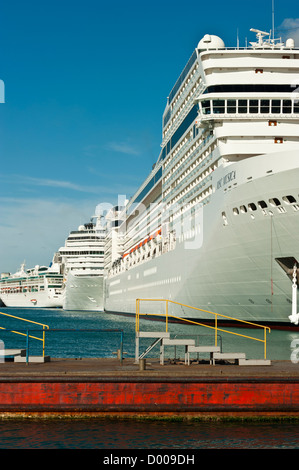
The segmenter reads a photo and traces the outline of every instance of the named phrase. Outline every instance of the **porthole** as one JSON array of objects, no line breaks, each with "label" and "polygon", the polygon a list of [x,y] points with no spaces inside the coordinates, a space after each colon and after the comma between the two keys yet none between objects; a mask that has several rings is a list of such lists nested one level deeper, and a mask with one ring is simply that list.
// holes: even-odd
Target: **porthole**
[{"label": "porthole", "polygon": [[237,208],[233,208],[233,211],[234,215],[239,215],[239,209]]},{"label": "porthole", "polygon": [[278,198],[271,198],[270,200],[269,198],[269,203],[273,206],[277,206],[281,205],[281,204]]},{"label": "porthole", "polygon": [[223,224],[224,225],[228,225],[227,216],[226,218],[226,213],[224,212],[222,212]]},{"label": "porthole", "polygon": [[241,205],[243,206],[240,206],[240,210],[242,213],[246,213],[247,211],[247,209],[245,205]]},{"label": "porthole", "polygon": [[267,208],[267,206],[266,202],[262,200],[263,201],[258,201],[258,203],[259,207],[263,209]]},{"label": "porthole", "polygon": [[289,196],[283,196],[283,198],[282,199],[288,204],[296,203],[296,199],[291,195],[287,195]]},{"label": "porthole", "polygon": [[251,211],[253,211],[257,210],[257,208],[255,204],[253,203],[249,203],[248,206]]}]

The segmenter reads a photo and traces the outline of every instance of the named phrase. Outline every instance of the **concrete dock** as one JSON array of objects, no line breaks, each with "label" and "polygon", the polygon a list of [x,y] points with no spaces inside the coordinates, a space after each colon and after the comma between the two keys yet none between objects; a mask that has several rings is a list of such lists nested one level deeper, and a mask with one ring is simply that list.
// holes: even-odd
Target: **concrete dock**
[{"label": "concrete dock", "polygon": [[83,359],[51,358],[50,362],[28,364],[11,362],[0,363],[0,417],[21,417],[54,416],[65,417],[116,416],[124,418],[135,417],[177,417],[189,419],[234,418],[270,419],[286,417],[299,419],[299,364],[295,364],[290,361],[272,361],[270,366],[243,366],[225,363],[213,365],[193,362],[189,365],[167,361],[162,366],[158,359],[147,359],[144,370],[132,359],[126,358],[121,363],[118,359],[88,358]]}]

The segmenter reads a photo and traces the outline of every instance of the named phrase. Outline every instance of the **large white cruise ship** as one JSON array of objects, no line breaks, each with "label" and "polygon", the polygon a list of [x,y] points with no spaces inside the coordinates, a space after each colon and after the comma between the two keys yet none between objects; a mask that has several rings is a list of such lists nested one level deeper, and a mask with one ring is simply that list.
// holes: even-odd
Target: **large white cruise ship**
[{"label": "large white cruise ship", "polygon": [[62,307],[63,277],[60,271],[60,265],[52,262],[50,267],[36,265],[35,268],[25,270],[25,263],[22,264],[19,271],[13,274],[7,273],[2,273],[0,281],[0,298],[4,305],[7,307],[51,308]]},{"label": "large white cruise ship", "polygon": [[[163,116],[161,152],[154,167],[148,177],[121,211],[117,212],[118,224],[117,231],[121,249],[117,253],[118,258],[111,260],[105,284],[105,311],[135,314],[137,299],[168,299],[210,311],[249,321],[267,324],[290,324],[289,317],[292,311],[292,272],[299,259],[299,95],[296,88],[299,84],[299,50],[295,48],[293,38],[283,43],[264,31],[252,30],[258,37],[247,47],[228,48],[218,36],[207,34],[201,39],[170,93]],[[181,317],[211,320],[211,314],[169,304],[169,312]],[[149,302],[142,306],[144,313],[164,313],[165,305],[161,302]]]},{"label": "large white cruise ship", "polygon": [[63,300],[63,310],[90,310],[103,311],[103,290],[104,256],[105,229],[101,224],[101,218],[97,217],[86,224],[79,226],[77,231],[71,231],[65,242],[65,246],[60,248],[55,257],[56,261],[62,265],[62,270],[65,277],[65,286]]}]

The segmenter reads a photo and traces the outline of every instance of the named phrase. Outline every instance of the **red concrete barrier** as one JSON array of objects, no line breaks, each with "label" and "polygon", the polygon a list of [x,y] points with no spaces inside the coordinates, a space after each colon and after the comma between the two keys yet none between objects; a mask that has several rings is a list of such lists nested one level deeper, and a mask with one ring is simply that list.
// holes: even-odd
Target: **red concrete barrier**
[{"label": "red concrete barrier", "polygon": [[160,380],[155,378],[118,378],[111,379],[107,377],[103,379],[86,380],[80,379],[31,379],[15,380],[9,379],[0,381],[0,411],[37,411],[41,412],[62,411],[126,412],[186,412],[257,411],[266,411],[299,412],[299,381],[284,379],[265,379],[247,380],[235,378],[194,380],[181,378],[177,380],[169,379]]}]

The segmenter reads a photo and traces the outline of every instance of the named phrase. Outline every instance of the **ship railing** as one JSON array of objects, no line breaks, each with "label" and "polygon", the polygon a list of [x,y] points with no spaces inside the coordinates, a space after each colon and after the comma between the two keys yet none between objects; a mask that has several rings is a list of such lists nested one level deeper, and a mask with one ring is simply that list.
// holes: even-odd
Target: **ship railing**
[{"label": "ship railing", "polygon": [[[8,330],[9,331],[12,333],[20,335],[28,337],[27,338],[27,345],[30,337],[31,338],[40,341],[42,341],[43,357],[45,356],[45,333],[48,328],[49,330],[49,326],[45,324],[26,319],[12,315],[6,313],[0,312],[1,315],[6,316],[26,322],[33,324],[42,326],[42,337],[40,337],[29,335],[28,330],[26,330],[27,332],[25,333],[21,331]],[[8,328],[0,327],[0,329],[5,330],[7,330],[7,329]]]},{"label": "ship railing", "polygon": [[[266,326],[243,320],[232,317],[185,304],[167,299],[136,299],[136,316],[135,329],[137,334],[140,330],[140,316],[157,317],[165,317],[165,331],[168,332],[168,327],[169,319],[173,319],[177,322],[197,325],[203,327],[213,329],[215,333],[214,337],[215,347],[217,343],[219,332],[226,333],[237,336],[264,343],[264,358],[266,361],[267,349],[267,332],[271,332],[270,328]],[[198,311],[210,314],[214,316],[214,326],[174,315],[169,313],[169,304],[172,304]],[[247,326],[249,328],[263,329],[263,339],[250,336],[233,331],[227,330],[219,327],[219,318],[231,321],[237,325]],[[140,302],[160,302],[165,303],[165,313],[141,313],[140,306]]]}]

